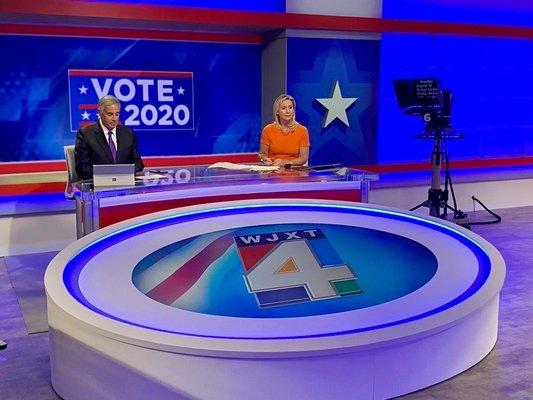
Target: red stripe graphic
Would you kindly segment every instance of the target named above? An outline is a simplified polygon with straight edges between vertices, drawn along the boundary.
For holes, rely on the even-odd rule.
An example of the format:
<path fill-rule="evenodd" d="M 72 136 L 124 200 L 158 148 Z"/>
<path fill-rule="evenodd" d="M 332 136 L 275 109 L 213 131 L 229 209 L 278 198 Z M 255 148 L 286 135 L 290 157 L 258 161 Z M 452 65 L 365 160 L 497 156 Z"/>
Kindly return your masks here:
<path fill-rule="evenodd" d="M 209 165 L 216 162 L 225 161 L 236 163 L 250 163 L 257 162 L 257 153 L 231 153 L 229 154 L 221 154 L 178 156 L 171 155 L 165 156 L 152 156 L 142 157 L 147 168 L 204 165 Z M 533 156 L 522 156 L 518 157 L 506 157 L 458 160 L 453 163 L 453 168 L 458 169 L 483 168 L 530 167 L 533 163 Z M 0 174 L 32 173 L 65 171 L 65 160 L 43 160 L 41 161 L 20 161 L 0 162 Z M 351 166 L 353 167 L 375 172 L 391 173 L 389 172 L 402 173 L 416 171 L 427 171 L 431 169 L 431 164 L 427 161 L 421 162 L 362 165 Z"/>
<path fill-rule="evenodd" d="M 122 77 L 171 77 L 191 78 L 194 74 L 191 72 L 185 72 L 177 71 L 179 72 L 163 71 L 134 71 L 126 70 L 122 71 L 112 70 L 69 70 L 68 73 L 69 76 L 90 76 L 88 77 L 97 76 Z"/>
<path fill-rule="evenodd" d="M 178 41 L 184 41 L 233 43 L 252 44 L 257 45 L 262 44 L 261 35 L 257 34 L 231 33 L 199 32 L 174 31 L 147 29 L 113 28 L 100 26 L 96 27 L 90 27 L 59 25 L 50 26 L 16 23 L 18 24 L 0 24 L 0 34 L 12 34 L 29 35 L 71 37 L 112 38 L 119 38 L 153 40 Z"/>
<path fill-rule="evenodd" d="M 78 107 L 78 109 L 83 110 L 93 110 L 98 108 L 98 105 L 96 104 L 79 104 Z"/>
<path fill-rule="evenodd" d="M 167 278 L 147 293 L 147 296 L 161 303 L 169 305 L 175 301 L 196 283 L 209 266 L 212 263 L 226 252 L 229 247 L 233 244 L 233 238 L 229 235 L 224 235 L 215 240 L 207 246 Z"/>
<path fill-rule="evenodd" d="M 384 32 L 442 34 L 533 38 L 533 29 L 525 26 L 514 26 L 409 20 L 397 20 L 376 18 L 304 14 L 281 12 L 260 12 L 225 10 L 202 8 L 154 5 L 140 4 L 117 4 L 94 1 L 55 0 L 51 1 L 19 0 L 2 0 L 1 14 L 24 21 L 33 20 L 53 23 L 57 26 L 44 26 L 38 28 L 52 35 L 81 34 L 85 31 L 92 32 L 89 28 L 68 26 L 78 22 L 86 24 L 88 20 L 93 19 L 102 22 L 107 26 L 128 25 L 128 22 L 148 24 L 158 31 L 148 29 L 140 30 L 142 37 L 152 37 L 158 34 L 172 36 L 172 32 L 167 30 L 169 25 L 206 31 L 220 31 L 234 32 L 237 38 L 251 36 L 260 41 L 260 34 L 283 29 L 303 29 L 357 32 Z M 136 29 L 113 29 L 100 26 L 92 29 L 93 35 L 98 37 L 118 35 L 115 31 L 125 31 L 126 37 L 139 37 Z M 12 24 L 3 29 L 0 23 L 0 33 L 4 31 L 23 30 Z M 216 40 L 224 34 L 213 34 Z"/>
<path fill-rule="evenodd" d="M 237 163 L 252 163 L 257 161 L 257 153 L 232 153 L 228 154 L 193 155 L 191 156 L 175 156 L 171 155 L 165 156 L 151 156 L 143 157 L 146 167 L 161 167 L 165 166 L 170 167 L 200 165 L 209 165 L 216 162 L 223 161 L 227 161 Z M 0 162 L 0 174 L 31 173 L 65 171 L 65 160 L 44 160 L 42 161 L 32 161 Z"/>

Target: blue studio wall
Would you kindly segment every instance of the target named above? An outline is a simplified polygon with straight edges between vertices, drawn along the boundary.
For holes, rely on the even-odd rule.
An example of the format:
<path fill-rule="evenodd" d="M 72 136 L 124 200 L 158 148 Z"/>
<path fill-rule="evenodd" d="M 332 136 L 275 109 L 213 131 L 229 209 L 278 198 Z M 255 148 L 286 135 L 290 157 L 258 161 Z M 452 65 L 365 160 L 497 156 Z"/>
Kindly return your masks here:
<path fill-rule="evenodd" d="M 463 140 L 449 140 L 446 144 L 451 158 L 504 157 L 528 156 L 533 154 L 533 51 L 533 40 L 523 39 L 446 35 L 386 33 L 382 36 L 381 53 L 377 163 L 387 163 L 429 160 L 432 147 L 431 141 L 415 138 L 424 126 L 421 117 L 404 115 L 399 108 L 392 87 L 392 79 L 434 77 L 440 79 L 443 88 L 451 90 L 454 96 L 452 108 L 452 125 L 465 135 Z M 533 3 L 520 1 L 515 4 L 479 0 L 440 2 L 433 0 L 396 0 L 383 2 L 383 14 L 385 18 L 414 19 L 454 22 L 494 23 L 516 25 L 533 25 Z"/>
<path fill-rule="evenodd" d="M 427 36 L 388 34 L 382 37 L 382 59 L 380 75 L 380 92 L 378 144 L 378 162 L 397 162 L 428 159 L 432 143 L 415 137 L 425 127 L 421 117 L 402 114 L 393 93 L 392 80 L 399 78 L 435 77 L 440 79 L 442 87 L 452 91 L 454 98 L 452 106 L 452 125 L 464 135 L 464 139 L 449 140 L 447 144 L 451 158 L 502 157 L 524 156 L 533 154 L 533 62 L 533 40 L 443 36 L 431 35 Z"/>
<path fill-rule="evenodd" d="M 390 18 L 408 20 L 419 20 L 460 23 L 469 23 L 533 27 L 533 2 L 529 0 L 515 0 L 509 1 L 493 0 L 383 0 L 383 18 Z"/>
<path fill-rule="evenodd" d="M 72 38 L 0 35 L 0 53 L 5 54 L 18 54 L 20 49 L 25 49 L 24 57 L 5 57 L 0 66 L 0 94 L 5 99 L 0 105 L 0 132 L 2 139 L 0 150 L 0 161 L 50 160 L 63 158 L 62 146 L 74 143 L 76 130 L 84 106 L 75 92 L 83 86 L 88 88 L 85 102 L 94 105 L 98 97 L 90 79 L 100 79 L 96 87 L 105 88 L 105 79 L 90 71 L 113 70 L 117 75 L 113 83 L 131 71 L 183 71 L 192 77 L 183 82 L 186 91 L 186 105 L 191 111 L 191 118 L 182 129 L 171 129 L 156 122 L 149 126 L 135 126 L 142 154 L 146 156 L 165 155 L 189 155 L 256 151 L 260 132 L 260 46 L 253 44 L 233 44 L 140 40 Z M 137 85 L 137 95 L 134 100 L 153 110 L 162 107 L 162 102 L 153 91 L 143 101 L 141 88 Z M 89 71 L 84 82 L 78 77 L 69 83 L 69 69 Z M 129 116 L 124 107 L 120 120 L 125 121 Z M 93 111 L 87 121 L 96 119 Z M 150 119 L 153 114 L 147 113 L 144 119 Z M 112 85 L 108 87 L 110 94 L 114 94 Z M 75 122 L 70 123 L 71 111 Z M 127 93 L 127 86 L 123 86 L 123 93 Z M 125 76 L 124 80 L 136 81 Z"/>
<path fill-rule="evenodd" d="M 132 81 L 138 94 L 131 100 L 148 123 L 133 126 L 137 133 L 143 156 L 256 152 L 260 135 L 261 85 L 261 46 L 257 44 L 204 43 L 179 41 L 30 36 L 0 34 L 0 52 L 13 55 L 24 49 L 24 57 L 5 57 L 0 65 L 0 95 L 4 100 L 0 105 L 0 162 L 63 159 L 62 146 L 74 143 L 76 128 L 94 120 L 95 112 L 89 107 L 96 102 L 95 78 L 101 90 L 110 79 L 109 91 L 114 94 L 118 80 Z M 428 160 L 432 142 L 415 138 L 424 126 L 421 118 L 403 114 L 396 103 L 391 80 L 401 78 L 434 77 L 454 93 L 452 123 L 465 137 L 445 143 L 452 158 L 517 157 L 533 155 L 533 40 L 522 39 L 445 35 L 385 33 L 380 40 L 301 38 L 287 38 L 287 89 L 298 101 L 298 120 L 309 127 L 311 135 L 311 164 L 338 162 L 353 164 L 397 163 Z M 475 0 L 452 0 L 445 3 L 435 0 L 383 0 L 383 18 L 533 26 L 533 3 L 523 0 L 511 3 Z M 143 89 L 130 74 L 140 72 L 157 81 L 152 72 L 183 72 L 186 76 L 175 83 L 185 89 L 185 96 L 174 94 L 182 103 L 172 105 L 171 110 L 183 105 L 190 111 L 190 119 L 171 130 L 160 118 L 167 96 L 163 93 L 156 102 L 153 92 L 147 101 L 141 94 Z M 229 2 L 180 0 L 125 1 L 115 0 L 109 3 L 138 3 L 262 12 L 284 12 L 285 1 L 246 2 L 235 0 Z M 338 118 L 325 126 L 327 111 L 317 99 L 331 98 L 336 81 L 344 98 L 357 98 L 346 110 L 346 124 Z M 114 71 L 113 77 L 97 76 L 103 71 Z M 123 108 L 123 122 L 133 115 Z M 86 71 L 74 77 L 69 74 L 69 70 Z M 185 117 L 183 113 L 170 116 L 174 120 Z M 80 90 L 88 87 L 87 97 Z"/>

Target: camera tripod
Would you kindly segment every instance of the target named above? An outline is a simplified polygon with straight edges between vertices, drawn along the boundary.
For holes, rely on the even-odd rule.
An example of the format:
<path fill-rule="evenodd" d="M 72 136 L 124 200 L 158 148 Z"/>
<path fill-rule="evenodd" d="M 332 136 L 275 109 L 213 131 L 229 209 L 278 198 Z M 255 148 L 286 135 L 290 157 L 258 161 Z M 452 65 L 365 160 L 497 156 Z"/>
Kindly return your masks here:
<path fill-rule="evenodd" d="M 432 169 L 431 186 L 428 192 L 428 199 L 410 209 L 411 212 L 421 207 L 429 207 L 429 215 L 439 218 L 450 220 L 460 225 L 470 229 L 467 214 L 458 209 L 454 191 L 453 188 L 449 166 L 449 158 L 447 152 L 442 150 L 442 141 L 445 136 L 446 128 L 442 129 L 437 128 L 432 130 L 430 135 L 434 137 L 434 147 L 431 156 Z M 443 160 L 445 163 L 445 179 L 444 190 L 441 186 L 441 173 Z M 453 207 L 448 204 L 449 196 L 451 192 L 454 206 Z M 453 211 L 453 218 L 448 217 L 448 211 Z M 422 136 L 428 137 L 427 134 Z"/>

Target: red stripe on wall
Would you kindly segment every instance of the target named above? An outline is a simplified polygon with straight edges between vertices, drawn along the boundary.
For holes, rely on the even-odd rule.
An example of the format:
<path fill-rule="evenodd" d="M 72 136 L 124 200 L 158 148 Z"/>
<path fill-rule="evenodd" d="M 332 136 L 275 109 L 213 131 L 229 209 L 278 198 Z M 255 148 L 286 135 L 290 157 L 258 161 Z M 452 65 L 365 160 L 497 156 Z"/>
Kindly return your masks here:
<path fill-rule="evenodd" d="M 87 23 L 87 18 L 96 18 L 101 21 L 108 21 L 109 25 L 119 26 L 121 24 L 136 22 L 150 23 L 166 27 L 170 23 L 192 29 L 211 29 L 256 32 L 265 32 L 275 29 L 303 29 L 369 32 L 399 32 L 511 37 L 532 38 L 533 28 L 506 26 L 470 24 L 446 23 L 427 21 L 386 20 L 378 18 L 369 18 L 265 12 L 252 12 L 150 5 L 122 4 L 60 0 L 37 1 L 29 0 L 3 0 L 2 11 L 4 15 L 16 15 L 20 21 L 23 17 L 34 20 L 40 18 L 45 23 L 64 24 Z M 93 31 L 100 37 L 104 37 L 102 28 L 98 28 Z M 63 36 L 59 32 L 54 35 Z"/>
<path fill-rule="evenodd" d="M 29 194 L 44 193 L 60 193 L 64 191 L 66 183 L 64 182 L 48 182 L 46 183 L 18 184 L 0 185 L 0 196 L 23 195 Z"/>
<path fill-rule="evenodd" d="M 75 37 L 114 38 L 180 41 L 207 42 L 235 43 L 246 44 L 261 44 L 261 36 L 256 34 L 223 33 L 189 32 L 142 29 L 114 28 L 101 27 L 97 28 L 91 27 L 79 27 L 55 25 L 54 26 L 40 25 L 16 24 L 0 24 L 0 34 L 35 35 L 42 36 Z"/>
<path fill-rule="evenodd" d="M 533 166 L 533 157 L 508 157 L 506 158 L 486 158 L 480 159 L 458 160 L 453 161 L 449 164 L 451 168 L 457 168 L 461 169 L 476 168 L 507 167 Z M 382 173 L 391 172 L 412 172 L 429 170 L 433 167 L 428 160 L 427 162 L 400 163 L 394 164 L 361 165 L 355 167 L 358 168 L 368 170 L 372 172 Z"/>
<path fill-rule="evenodd" d="M 102 70 L 69 70 L 68 74 L 72 76 L 84 76 L 88 75 L 93 76 L 116 76 L 139 77 L 176 77 L 189 78 L 193 76 L 193 72 L 184 72 L 176 71 L 178 72 L 162 71 L 130 71 Z"/>
<path fill-rule="evenodd" d="M 47 172 L 66 171 L 66 164 L 64 160 L 53 160 L 51 161 L 40 161 L 18 162 L 10 162 L 0 163 L 0 174 L 30 173 Z"/>
<path fill-rule="evenodd" d="M 144 157 L 146 167 L 151 168 L 196 165 L 208 165 L 220 161 L 226 161 L 240 163 L 256 162 L 257 158 L 256 153 L 243 153 L 243 154 L 191 156 L 159 157 Z M 456 160 L 451 165 L 451 169 L 487 168 L 533 166 L 533 157 L 515 157 L 513 158 L 501 158 L 470 160 Z M 66 170 L 65 161 L 49 161 L 47 162 L 24 162 L 0 163 L 0 174 L 11 174 L 47 172 L 60 172 Z M 46 183 L 16 184 L 8 184 L 0 185 L 0 195 L 11 195 L 35 193 L 55 193 L 62 192 L 65 186 L 65 182 L 48 182 Z M 379 173 L 395 173 L 425 171 L 431 170 L 432 165 L 428 162 L 414 162 L 410 163 L 354 166 L 358 168 Z"/>
<path fill-rule="evenodd" d="M 165 156 L 143 157 L 145 165 L 150 168 L 192 165 L 209 165 L 216 162 L 225 161 L 239 163 L 251 163 L 257 161 L 257 153 L 243 153 L 241 154 L 221 154 L 190 156 Z M 452 168 L 478 168 L 528 166 L 533 166 L 533 156 L 519 157 L 489 158 L 466 160 L 456 160 L 451 163 Z M 52 161 L 20 162 L 12 162 L 0 163 L 0 174 L 29 173 L 66 171 L 65 161 L 59 160 Z M 359 165 L 354 167 L 364 169 L 374 172 L 407 172 L 431 170 L 431 162 L 421 162 L 366 165 Z"/>
<path fill-rule="evenodd" d="M 242 153 L 240 154 L 219 154 L 191 156 L 178 156 L 142 157 L 146 167 L 163 167 L 193 165 L 209 165 L 216 162 L 225 161 L 239 163 L 248 163 L 258 161 L 257 153 Z M 31 173 L 66 171 L 66 164 L 64 160 L 53 160 L 51 161 L 46 161 L 12 162 L 0 163 L 0 174 Z"/>

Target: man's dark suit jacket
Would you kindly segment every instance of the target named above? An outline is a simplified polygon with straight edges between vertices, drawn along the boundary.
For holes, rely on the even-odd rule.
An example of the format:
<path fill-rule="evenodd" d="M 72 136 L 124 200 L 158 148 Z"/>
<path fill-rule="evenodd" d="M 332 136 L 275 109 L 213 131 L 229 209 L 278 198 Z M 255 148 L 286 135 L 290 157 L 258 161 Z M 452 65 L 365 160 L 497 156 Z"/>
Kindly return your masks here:
<path fill-rule="evenodd" d="M 78 130 L 75 145 L 75 167 L 77 175 L 81 179 L 92 179 L 93 171 L 93 165 L 98 164 L 114 164 L 108 141 L 101 127 L 99 122 Z M 117 164 L 135 164 L 135 172 L 143 171 L 144 165 L 139 153 L 135 135 L 132 130 L 119 125 L 116 129 L 117 147 Z"/>

